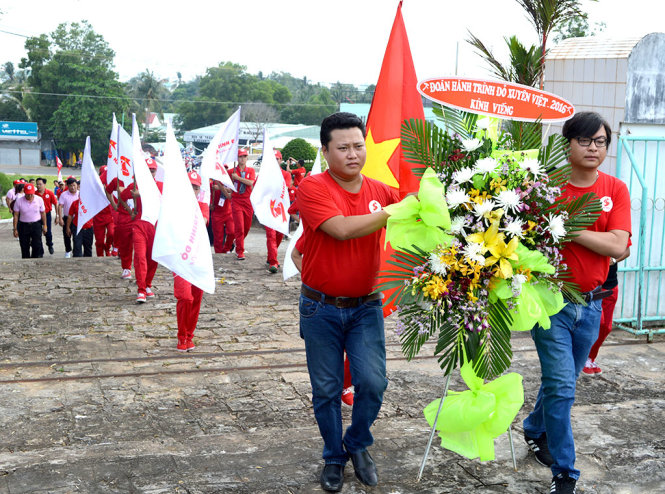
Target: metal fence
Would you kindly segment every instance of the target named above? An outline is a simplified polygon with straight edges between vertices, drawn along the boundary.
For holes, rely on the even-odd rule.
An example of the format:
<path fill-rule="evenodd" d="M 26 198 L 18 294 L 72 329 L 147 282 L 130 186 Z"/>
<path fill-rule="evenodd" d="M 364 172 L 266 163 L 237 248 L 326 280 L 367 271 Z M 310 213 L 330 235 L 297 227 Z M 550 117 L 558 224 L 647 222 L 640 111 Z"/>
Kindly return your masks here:
<path fill-rule="evenodd" d="M 631 199 L 632 235 L 631 256 L 619 265 L 619 297 L 615 311 L 614 321 L 619 328 L 637 335 L 646 335 L 650 342 L 655 334 L 665 334 L 665 264 L 665 137 L 639 137 L 629 136 L 620 136 L 617 149 L 617 176 L 627 184 Z"/>

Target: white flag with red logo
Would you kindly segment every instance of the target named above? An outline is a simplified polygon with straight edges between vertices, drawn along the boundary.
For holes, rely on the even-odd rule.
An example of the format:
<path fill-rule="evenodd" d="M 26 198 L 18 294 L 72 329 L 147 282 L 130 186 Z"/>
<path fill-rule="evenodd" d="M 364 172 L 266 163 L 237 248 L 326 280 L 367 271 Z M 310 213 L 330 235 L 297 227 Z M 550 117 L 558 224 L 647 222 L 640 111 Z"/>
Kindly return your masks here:
<path fill-rule="evenodd" d="M 153 259 L 194 285 L 208 293 L 214 293 L 215 285 L 212 256 L 204 218 L 191 186 L 181 154 L 170 121 L 167 126 L 165 154 L 163 158 L 164 174 L 162 206 L 157 224 L 152 254 Z"/>
<path fill-rule="evenodd" d="M 161 202 L 161 194 L 151 173 L 146 162 L 147 155 L 143 152 L 141 145 L 140 136 L 136 119 L 134 113 L 133 118 L 133 133 L 132 138 L 133 146 L 132 159 L 136 181 L 141 201 L 141 220 L 148 222 L 154 225 L 158 220 Z"/>
<path fill-rule="evenodd" d="M 119 160 L 118 153 L 118 125 L 115 114 L 113 112 L 112 130 L 109 139 L 109 147 L 107 159 L 107 182 L 110 183 L 113 178 L 118 176 L 118 164 Z"/>
<path fill-rule="evenodd" d="M 117 175 L 121 186 L 127 187 L 133 182 L 134 178 L 133 151 L 133 142 L 132 138 L 122 126 L 118 124 L 117 129 L 118 162 Z M 110 182 L 113 177 L 106 179 Z"/>
<path fill-rule="evenodd" d="M 58 181 L 61 182 L 63 181 L 62 173 L 61 171 L 63 166 L 62 162 L 58 156 L 56 154 L 56 158 L 57 172 L 58 170 L 57 177 Z"/>
<path fill-rule="evenodd" d="M 290 203 L 287 187 L 280 168 L 276 160 L 267 130 L 264 127 L 263 154 L 261 169 L 250 196 L 250 200 L 254 209 L 254 213 L 261 224 L 284 234 L 289 234 L 289 217 L 288 210 Z"/>
<path fill-rule="evenodd" d="M 105 190 L 100 178 L 95 169 L 91 158 L 90 137 L 88 136 L 86 140 L 82 162 L 81 177 L 81 185 L 79 195 L 79 203 L 77 224 L 77 234 L 82 229 L 83 225 L 89 221 L 102 210 L 109 205 Z"/>
<path fill-rule="evenodd" d="M 237 191 L 226 169 L 225 164 L 230 164 L 237 160 L 238 152 L 238 138 L 240 122 L 240 115 L 241 109 L 239 108 L 221 127 L 203 153 L 200 171 L 202 178 L 202 189 L 203 195 L 202 202 L 209 202 L 210 198 L 210 192 L 208 183 L 208 179 L 218 180 L 227 187 Z"/>
<path fill-rule="evenodd" d="M 291 256 L 297 242 L 304 232 L 302 221 L 298 224 L 298 227 L 291 238 L 287 247 L 283 264 L 283 279 L 286 280 L 299 272 L 294 263 Z M 317 152 L 316 158 L 310 173 L 310 175 L 321 173 L 321 169 L 320 148 Z"/>

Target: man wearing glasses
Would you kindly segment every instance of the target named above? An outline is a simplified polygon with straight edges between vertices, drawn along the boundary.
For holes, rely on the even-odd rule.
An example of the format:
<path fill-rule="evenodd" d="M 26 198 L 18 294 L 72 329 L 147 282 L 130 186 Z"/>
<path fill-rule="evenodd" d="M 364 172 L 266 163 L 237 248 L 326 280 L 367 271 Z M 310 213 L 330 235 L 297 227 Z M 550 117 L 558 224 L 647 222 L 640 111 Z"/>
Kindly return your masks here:
<path fill-rule="evenodd" d="M 545 330 L 538 326 L 531 330 L 542 369 L 541 384 L 534 409 L 524 421 L 525 438 L 540 464 L 551 467 L 553 475 L 551 493 L 563 493 L 574 494 L 580 471 L 574 468 L 575 450 L 571 424 L 571 409 L 574 402 L 576 380 L 585 363 L 590 349 L 598 336 L 601 313 L 601 299 L 611 294 L 611 290 L 601 290 L 607 276 L 610 259 L 619 257 L 626 249 L 630 237 L 631 225 L 629 192 L 623 182 L 598 170 L 607 155 L 607 148 L 611 141 L 611 129 L 598 113 L 582 112 L 575 115 L 564 124 L 562 134 L 570 143 L 569 159 L 571 166 L 570 177 L 561 197 L 571 201 L 589 192 L 595 193 L 603 206 L 600 215 L 593 225 L 582 231 L 562 249 L 563 260 L 571 274 L 571 280 L 577 284 L 585 300 L 585 304 L 577 304 L 569 300 L 563 309 L 551 319 L 551 329 Z"/>

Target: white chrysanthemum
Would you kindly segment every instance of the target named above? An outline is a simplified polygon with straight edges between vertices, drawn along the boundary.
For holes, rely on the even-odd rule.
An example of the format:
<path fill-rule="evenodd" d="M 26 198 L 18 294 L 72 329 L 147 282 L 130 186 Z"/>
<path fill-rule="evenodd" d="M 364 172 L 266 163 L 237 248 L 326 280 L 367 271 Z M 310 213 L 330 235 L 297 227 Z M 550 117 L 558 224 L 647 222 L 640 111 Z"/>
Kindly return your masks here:
<path fill-rule="evenodd" d="M 497 201 L 501 207 L 514 213 L 517 208 L 521 205 L 520 196 L 513 190 L 502 190 L 496 197 Z"/>
<path fill-rule="evenodd" d="M 480 130 L 487 130 L 490 126 L 491 122 L 489 118 L 485 117 L 486 118 L 481 118 L 477 120 L 476 125 L 477 129 Z"/>
<path fill-rule="evenodd" d="M 483 255 L 484 250 L 486 250 L 483 244 L 473 242 L 469 242 L 464 248 L 462 252 L 465 258 L 483 266 L 485 265 L 485 258 Z"/>
<path fill-rule="evenodd" d="M 527 277 L 522 274 L 514 274 L 512 277 L 511 286 L 513 293 L 515 297 L 519 296 L 521 294 L 522 286 L 527 281 Z"/>
<path fill-rule="evenodd" d="M 504 232 L 511 237 L 524 238 L 523 229 L 524 222 L 520 219 L 516 218 L 507 223 L 505 228 L 500 229 Z"/>
<path fill-rule="evenodd" d="M 481 140 L 476 138 L 471 138 L 473 139 L 463 139 L 461 140 L 464 151 L 469 152 L 473 151 L 477 149 L 482 145 L 482 141 Z"/>
<path fill-rule="evenodd" d="M 469 225 L 465 216 L 457 216 L 451 220 L 451 225 L 449 231 L 455 235 L 459 235 L 466 236 L 465 228 Z"/>
<path fill-rule="evenodd" d="M 547 216 L 548 224 L 545 228 L 550 232 L 554 240 L 557 242 L 561 239 L 566 236 L 565 221 L 563 215 L 555 215 L 551 214 Z"/>
<path fill-rule="evenodd" d="M 468 194 L 464 191 L 459 189 L 455 189 L 453 190 L 449 190 L 446 195 L 446 200 L 448 205 L 450 209 L 457 207 L 462 204 L 470 202 L 470 198 Z"/>
<path fill-rule="evenodd" d="M 489 214 L 496 206 L 493 200 L 488 199 L 479 204 L 477 203 L 474 204 L 474 213 L 478 218 L 482 218 Z"/>
<path fill-rule="evenodd" d="M 535 159 L 528 158 L 518 163 L 520 167 L 523 171 L 527 171 L 536 177 L 541 175 L 545 175 L 544 171 L 541 167 L 539 162 Z"/>
<path fill-rule="evenodd" d="M 435 253 L 431 253 L 429 257 L 430 265 L 432 271 L 437 274 L 444 276 L 448 273 L 450 266 L 444 262 L 442 262 L 439 256 Z"/>
<path fill-rule="evenodd" d="M 475 165 L 475 173 L 484 175 L 495 172 L 498 165 L 498 163 L 494 158 L 489 157 L 478 160 Z"/>
<path fill-rule="evenodd" d="M 474 175 L 473 169 L 469 168 L 462 168 L 461 170 L 454 172 L 452 176 L 452 180 L 457 183 L 460 184 L 471 181 Z"/>

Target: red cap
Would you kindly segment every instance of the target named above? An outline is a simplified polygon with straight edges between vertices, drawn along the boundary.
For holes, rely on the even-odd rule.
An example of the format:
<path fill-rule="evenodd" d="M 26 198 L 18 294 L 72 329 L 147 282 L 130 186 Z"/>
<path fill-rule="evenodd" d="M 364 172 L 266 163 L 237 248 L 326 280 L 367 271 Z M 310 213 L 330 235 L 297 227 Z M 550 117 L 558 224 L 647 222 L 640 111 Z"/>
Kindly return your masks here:
<path fill-rule="evenodd" d="M 32 184 L 29 183 L 25 185 L 23 191 L 26 194 L 34 194 L 35 192 L 35 186 Z"/>
<path fill-rule="evenodd" d="M 154 170 L 156 170 L 158 167 L 156 161 L 151 157 L 147 158 L 146 159 L 146 163 L 149 169 Z"/>
<path fill-rule="evenodd" d="M 248 151 L 246 149 L 240 148 L 238 151 L 238 157 L 244 156 L 248 156 Z"/>
<path fill-rule="evenodd" d="M 104 166 L 101 166 L 99 171 L 101 172 L 99 173 L 102 173 L 106 171 L 107 169 L 107 165 L 103 165 Z"/>
<path fill-rule="evenodd" d="M 279 150 L 275 150 L 275 158 L 279 161 L 283 160 L 282 159 L 282 155 L 280 151 Z"/>
<path fill-rule="evenodd" d="M 20 179 L 17 179 L 13 181 L 13 185 L 17 185 L 21 183 L 22 183 Z"/>
<path fill-rule="evenodd" d="M 200 174 L 195 171 L 192 171 L 188 173 L 190 183 L 193 185 L 199 186 L 200 187 L 202 183 Z"/>

